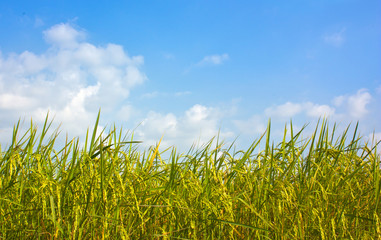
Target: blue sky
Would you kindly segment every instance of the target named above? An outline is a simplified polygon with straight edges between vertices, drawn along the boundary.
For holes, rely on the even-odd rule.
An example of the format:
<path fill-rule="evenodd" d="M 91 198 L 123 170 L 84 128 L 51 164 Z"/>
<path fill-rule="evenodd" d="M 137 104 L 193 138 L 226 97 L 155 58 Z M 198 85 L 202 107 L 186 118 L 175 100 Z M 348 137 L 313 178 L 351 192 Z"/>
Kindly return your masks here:
<path fill-rule="evenodd" d="M 285 1 L 96 1 L 14 1 L 3 0 L 0 4 L 0 119 L 1 144 L 7 143 L 14 123 L 19 119 L 32 119 L 40 125 L 49 110 L 56 124 L 62 123 L 61 129 L 68 132 L 71 137 L 82 136 L 95 120 L 98 109 L 102 108 L 101 124 L 108 127 L 114 123 L 127 129 L 135 129 L 135 136 L 147 146 L 156 143 L 164 133 L 163 146 L 175 145 L 185 150 L 195 141 L 205 142 L 219 132 L 223 139 L 231 140 L 239 136 L 237 144 L 243 148 L 263 132 L 269 118 L 272 118 L 274 138 L 281 136 L 284 125 L 292 119 L 297 128 L 306 123 L 314 123 L 321 115 L 343 127 L 359 120 L 362 135 L 369 137 L 374 131 L 381 140 L 381 2 L 352 0 Z"/>

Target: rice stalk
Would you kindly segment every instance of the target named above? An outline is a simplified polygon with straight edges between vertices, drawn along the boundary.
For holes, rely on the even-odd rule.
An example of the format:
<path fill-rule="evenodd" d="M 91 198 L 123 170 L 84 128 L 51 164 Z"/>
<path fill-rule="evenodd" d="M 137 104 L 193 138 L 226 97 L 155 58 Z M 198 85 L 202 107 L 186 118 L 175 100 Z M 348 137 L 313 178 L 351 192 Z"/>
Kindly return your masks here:
<path fill-rule="evenodd" d="M 289 129 L 285 126 L 283 139 L 278 145 L 271 141 L 271 120 L 267 129 L 248 149 L 236 151 L 233 144 L 226 147 L 218 136 L 197 149 L 193 145 L 187 154 L 178 153 L 175 147 L 160 151 L 161 138 L 157 145 L 143 152 L 138 152 L 136 146 L 139 142 L 114 127 L 107 133 L 105 129 L 98 131 L 99 112 L 92 133 L 87 132 L 84 147 L 80 148 L 79 139 L 66 140 L 63 148 L 56 150 L 55 145 L 59 131 L 55 131 L 48 137 L 51 124 L 47 116 L 40 133 L 32 122 L 26 133 L 20 134 L 20 121 L 15 124 L 9 149 L 0 152 L 0 237 L 6 239 L 313 239 L 380 239 L 381 233 L 380 221 L 381 161 L 377 149 L 379 143 L 364 143 L 358 133 L 359 122 L 351 135 L 349 126 L 338 136 L 335 123 L 332 128 L 325 119 L 318 123 L 312 135 L 304 140 L 301 136 L 306 126 L 295 133 L 291 122 Z M 167 160 L 162 157 L 166 151 L 170 153 Z M 258 150 L 261 144 L 265 145 L 264 150 Z"/>

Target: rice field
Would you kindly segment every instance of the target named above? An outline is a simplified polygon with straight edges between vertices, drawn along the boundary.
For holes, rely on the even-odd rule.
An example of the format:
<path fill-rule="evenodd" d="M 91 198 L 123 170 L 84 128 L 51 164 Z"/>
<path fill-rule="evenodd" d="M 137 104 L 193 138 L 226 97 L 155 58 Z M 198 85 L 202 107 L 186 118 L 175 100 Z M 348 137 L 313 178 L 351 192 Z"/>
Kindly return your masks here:
<path fill-rule="evenodd" d="M 78 139 L 67 140 L 64 147 L 54 148 L 59 131 L 47 136 L 51 123 L 46 116 L 45 124 L 42 129 L 37 129 L 32 122 L 27 132 L 20 133 L 20 121 L 15 125 L 10 145 L 7 149 L 0 149 L 0 239 L 381 239 L 381 181 L 380 156 L 375 143 L 365 143 L 357 133 L 357 125 L 352 133 L 348 128 L 339 134 L 324 119 L 318 124 L 312 136 L 306 139 L 300 138 L 304 129 L 294 132 L 292 126 L 284 129 L 284 139 L 277 144 L 270 141 L 270 121 L 266 132 L 244 150 L 235 150 L 234 144 L 226 145 L 216 137 L 199 149 L 191 146 L 188 153 L 177 153 L 176 148 L 160 149 L 160 143 L 142 152 L 137 151 L 138 142 L 115 127 L 98 135 L 99 114 L 93 130 L 88 131 L 84 146 Z M 169 157 L 163 159 L 164 151 Z"/>

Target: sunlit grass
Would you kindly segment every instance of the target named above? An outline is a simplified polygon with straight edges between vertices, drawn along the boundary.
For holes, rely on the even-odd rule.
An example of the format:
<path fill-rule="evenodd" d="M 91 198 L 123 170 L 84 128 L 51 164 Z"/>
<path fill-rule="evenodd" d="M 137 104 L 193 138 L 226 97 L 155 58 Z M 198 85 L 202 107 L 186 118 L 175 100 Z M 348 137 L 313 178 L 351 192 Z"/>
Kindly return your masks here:
<path fill-rule="evenodd" d="M 370 145 L 362 142 L 356 127 L 353 134 L 349 134 L 349 127 L 337 137 L 334 126 L 330 131 L 327 121 L 318 124 L 311 138 L 300 140 L 302 131 L 293 132 L 292 126 L 284 131 L 284 139 L 278 144 L 270 143 L 270 123 L 265 133 L 246 150 L 235 151 L 233 145 L 226 146 L 215 139 L 196 150 L 193 146 L 187 154 L 178 154 L 175 148 L 166 149 L 169 158 L 163 159 L 160 144 L 140 153 L 136 148 L 139 143 L 113 127 L 108 133 L 97 135 L 99 114 L 92 134 L 88 134 L 82 149 L 77 138 L 67 142 L 62 149 L 56 150 L 54 146 L 58 133 L 46 136 L 51 123 L 47 119 L 39 135 L 33 124 L 24 135 L 19 136 L 19 123 L 15 125 L 10 148 L 0 150 L 0 238 L 5 239 L 381 239 L 381 217 L 380 190 L 381 180 L 380 157 L 377 153 L 377 144 Z M 259 152 L 258 147 L 263 142 L 265 147 Z M 286 140 L 288 133 L 292 138 Z"/>

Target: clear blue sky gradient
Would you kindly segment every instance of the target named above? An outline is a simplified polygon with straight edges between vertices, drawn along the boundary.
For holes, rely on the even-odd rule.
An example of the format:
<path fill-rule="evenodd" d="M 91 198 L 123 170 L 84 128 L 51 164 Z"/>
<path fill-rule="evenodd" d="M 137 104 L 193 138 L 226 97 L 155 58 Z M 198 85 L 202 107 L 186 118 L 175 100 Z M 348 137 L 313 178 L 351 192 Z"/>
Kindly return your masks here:
<path fill-rule="evenodd" d="M 300 124 L 317 120 L 299 113 L 282 119 L 270 113 L 287 102 L 302 105 L 308 102 L 333 107 L 337 117 L 332 117 L 332 121 L 361 121 L 363 135 L 368 135 L 374 131 L 381 135 L 381 0 L 362 1 L 358 0 L 276 1 L 203 1 L 199 0 L 185 1 L 181 0 L 151 1 L 17 1 L 1 0 L 0 5 L 0 50 L 3 61 L 11 55 L 28 51 L 37 55 L 46 53 L 51 46 L 44 40 L 43 32 L 60 23 L 68 24 L 77 30 L 86 33 L 86 42 L 98 46 L 105 46 L 110 43 L 120 45 L 129 56 L 144 56 L 144 62 L 140 69 L 148 78 L 143 83 L 131 89 L 129 96 L 117 104 L 128 104 L 138 111 L 129 120 L 130 124 L 123 123 L 112 110 L 104 119 L 105 124 L 116 122 L 132 128 L 153 112 L 163 115 L 172 114 L 180 121 L 185 112 L 197 104 L 208 108 L 217 109 L 220 114 L 213 127 L 229 133 L 226 137 L 241 136 L 242 142 L 253 138 L 242 126 L 250 127 L 250 119 L 256 119 L 253 124 L 260 122 L 265 124 L 269 116 L 281 126 L 291 119 Z M 351 108 L 349 100 L 346 108 L 335 107 L 334 102 L 340 95 L 348 99 L 360 93 L 367 93 L 370 97 L 364 106 L 367 112 L 358 117 L 348 114 Z M 0 110 L 1 119 L 0 128 L 16 120 L 15 115 L 25 116 L 25 112 L 13 111 L 13 118 L 4 116 L 11 110 Z M 176 137 L 183 138 L 194 136 L 183 132 Z M 211 60 L 213 56 L 219 59 L 219 65 Z M 154 137 L 161 137 L 157 134 L 145 134 Z M 172 144 L 170 136 L 167 144 Z"/>

